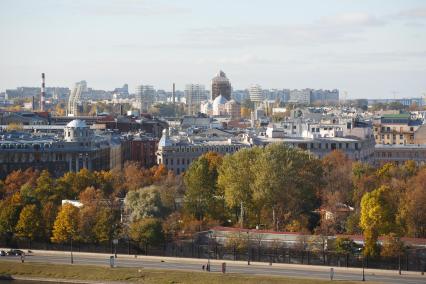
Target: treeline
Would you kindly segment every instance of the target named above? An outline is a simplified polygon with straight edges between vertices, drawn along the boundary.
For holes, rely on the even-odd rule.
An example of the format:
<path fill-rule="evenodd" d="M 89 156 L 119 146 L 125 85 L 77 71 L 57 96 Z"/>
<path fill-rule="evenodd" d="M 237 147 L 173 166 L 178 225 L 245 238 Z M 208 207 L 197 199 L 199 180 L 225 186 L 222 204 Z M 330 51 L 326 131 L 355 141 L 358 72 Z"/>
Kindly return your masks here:
<path fill-rule="evenodd" d="M 335 151 L 321 160 L 302 150 L 289 148 L 282 144 L 275 144 L 262 148 L 243 149 L 234 154 L 223 156 L 210 152 L 197 159 L 183 175 L 176 176 L 161 165 L 146 170 L 133 163 L 127 164 L 122 171 L 90 172 L 84 169 L 77 173 L 68 173 L 56 180 L 46 171 L 39 172 L 31 170 L 12 172 L 5 180 L 0 182 L 0 238 L 7 240 L 17 238 L 57 242 L 67 242 L 71 240 L 87 243 L 109 242 L 116 238 L 131 238 L 142 246 L 155 245 L 178 238 L 187 237 L 216 225 L 308 233 L 322 235 L 347 234 L 364 234 L 367 245 L 365 251 L 369 256 L 378 254 L 377 238 L 384 235 L 396 242 L 400 236 L 426 237 L 426 167 L 418 167 L 411 161 L 399 166 L 390 163 L 376 169 L 367 164 L 352 161 L 339 151 Z M 62 205 L 61 200 L 78 200 L 83 205 L 78 208 L 70 204 Z"/>
<path fill-rule="evenodd" d="M 7 242 L 15 238 L 27 240 L 48 241 L 63 243 L 71 240 L 87 243 L 98 243 L 110 241 L 115 238 L 129 237 L 129 227 L 125 219 L 128 209 L 124 207 L 122 201 L 128 193 L 150 186 L 161 196 L 162 212 L 166 214 L 176 210 L 175 199 L 183 194 L 181 177 L 176 177 L 162 166 L 156 166 L 150 169 L 142 169 L 135 163 L 128 163 L 122 171 L 109 171 L 91 172 L 86 169 L 82 169 L 77 173 L 70 172 L 59 178 L 53 178 L 48 171 L 35 171 L 31 169 L 15 171 L 8 175 L 5 180 L 0 181 L 0 238 Z M 77 200 L 83 205 L 79 208 L 68 203 L 62 206 L 62 200 Z"/>

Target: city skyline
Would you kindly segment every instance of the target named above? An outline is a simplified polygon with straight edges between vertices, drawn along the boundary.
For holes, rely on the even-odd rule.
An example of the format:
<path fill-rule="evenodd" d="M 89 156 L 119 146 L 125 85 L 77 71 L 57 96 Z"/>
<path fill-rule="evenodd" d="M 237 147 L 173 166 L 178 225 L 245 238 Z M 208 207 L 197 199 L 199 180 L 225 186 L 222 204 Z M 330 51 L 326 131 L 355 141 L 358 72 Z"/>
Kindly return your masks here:
<path fill-rule="evenodd" d="M 94 89 L 112 89 L 127 82 L 132 93 L 139 84 L 153 85 L 157 89 L 171 90 L 173 81 L 182 90 L 187 83 L 197 83 L 210 86 L 210 81 L 220 69 L 225 71 L 234 89 L 244 89 L 253 84 L 261 84 L 264 88 L 317 89 L 340 89 L 341 93 L 348 91 L 348 98 L 369 98 L 418 97 L 426 92 L 425 74 L 426 50 L 426 7 L 422 1 L 360 1 L 340 0 L 291 2 L 285 1 L 208 1 L 138 1 L 134 0 L 114 1 L 38 1 L 1 1 L 0 6 L 0 36 L 7 42 L 0 47 L 0 90 L 22 86 L 39 86 L 41 72 L 46 73 L 46 86 L 71 86 L 84 78 Z"/>

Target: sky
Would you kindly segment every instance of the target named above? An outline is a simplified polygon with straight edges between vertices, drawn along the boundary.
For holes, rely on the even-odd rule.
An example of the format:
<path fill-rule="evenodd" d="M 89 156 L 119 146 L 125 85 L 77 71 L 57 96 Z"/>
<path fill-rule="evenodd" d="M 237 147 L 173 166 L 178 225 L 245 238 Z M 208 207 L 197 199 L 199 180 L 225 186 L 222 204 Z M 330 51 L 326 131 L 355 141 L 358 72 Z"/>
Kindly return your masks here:
<path fill-rule="evenodd" d="M 220 69 L 225 72 L 235 89 L 243 89 L 258 83 L 264 88 L 290 88 L 339 89 L 343 98 L 375 98 L 418 97 L 426 93 L 426 0 L 186 0 L 0 0 L 0 91 L 19 86 L 40 86 L 40 73 L 46 72 L 46 86 L 73 86 L 74 82 L 86 80 L 89 86 L 96 89 L 112 89 L 128 83 L 131 92 L 139 84 L 149 84 L 158 89 L 170 90 L 174 81 L 180 90 L 188 83 L 205 84 L 208 89 L 212 78 Z"/>

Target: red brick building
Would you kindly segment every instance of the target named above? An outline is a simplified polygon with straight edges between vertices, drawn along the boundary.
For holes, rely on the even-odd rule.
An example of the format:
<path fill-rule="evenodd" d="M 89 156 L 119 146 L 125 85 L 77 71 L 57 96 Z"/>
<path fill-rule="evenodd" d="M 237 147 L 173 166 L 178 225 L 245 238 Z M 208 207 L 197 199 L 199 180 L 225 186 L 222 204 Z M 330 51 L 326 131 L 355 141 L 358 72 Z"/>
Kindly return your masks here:
<path fill-rule="evenodd" d="M 130 155 L 129 159 L 132 161 L 139 162 L 142 167 L 149 168 L 156 165 L 156 153 L 158 145 L 158 139 L 148 136 L 142 135 L 144 134 L 140 134 L 134 136 L 128 141 L 130 149 Z"/>

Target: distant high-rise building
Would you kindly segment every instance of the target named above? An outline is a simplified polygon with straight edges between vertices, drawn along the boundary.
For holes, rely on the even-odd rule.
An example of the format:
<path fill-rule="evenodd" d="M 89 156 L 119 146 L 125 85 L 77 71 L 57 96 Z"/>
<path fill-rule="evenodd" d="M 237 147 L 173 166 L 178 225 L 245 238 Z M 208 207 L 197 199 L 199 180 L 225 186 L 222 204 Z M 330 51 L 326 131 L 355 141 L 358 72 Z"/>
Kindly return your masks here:
<path fill-rule="evenodd" d="M 313 90 L 311 96 L 311 104 L 320 104 L 324 105 L 337 104 L 339 103 L 339 90 L 335 89 L 336 90 L 324 90 L 320 89 L 322 90 Z"/>
<path fill-rule="evenodd" d="M 87 85 L 86 81 L 80 81 L 75 84 L 75 86 L 71 92 L 69 98 L 68 97 L 67 114 L 69 116 L 77 116 L 78 114 L 78 105 L 80 102 L 82 93 L 87 91 Z"/>
<path fill-rule="evenodd" d="M 221 95 L 228 100 L 232 99 L 231 98 L 232 89 L 231 84 L 225 73 L 223 71 L 219 71 L 219 72 L 212 80 L 212 89 L 211 96 L 212 100 L 213 100 L 220 95 Z"/>
<path fill-rule="evenodd" d="M 263 102 L 264 98 L 261 86 L 259 85 L 252 85 L 249 90 L 250 98 L 251 101 L 257 103 Z"/>
<path fill-rule="evenodd" d="M 312 90 L 308 89 L 305 89 L 301 90 L 291 90 L 290 93 L 290 98 L 289 102 L 292 103 L 298 104 L 309 105 L 311 102 L 311 96 Z"/>
<path fill-rule="evenodd" d="M 136 88 L 136 97 L 141 112 L 148 112 L 148 111 L 154 102 L 155 98 L 155 91 L 152 85 L 138 85 Z"/>
<path fill-rule="evenodd" d="M 206 93 L 204 85 L 196 84 L 187 84 L 185 87 L 185 91 L 186 103 L 188 107 L 188 112 L 189 114 L 193 114 L 199 111 L 200 109 L 200 103 L 205 100 L 207 99 Z"/>

